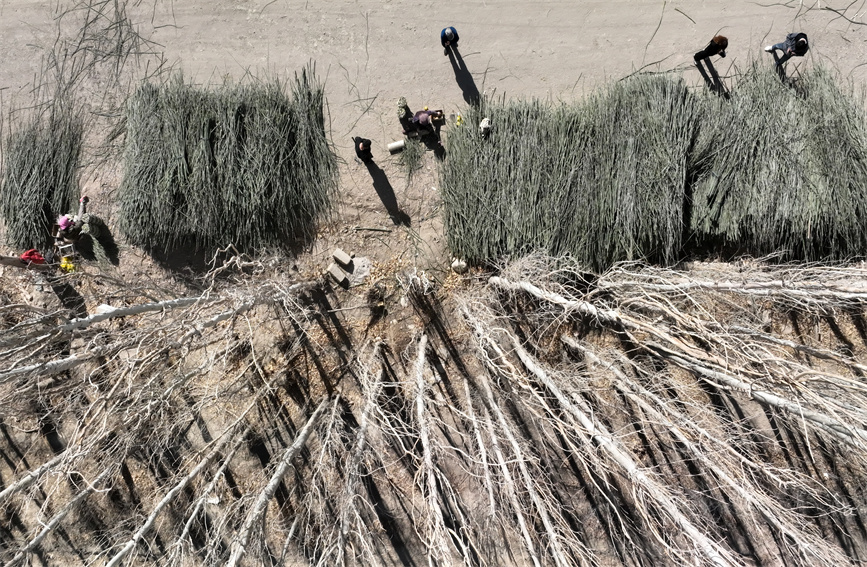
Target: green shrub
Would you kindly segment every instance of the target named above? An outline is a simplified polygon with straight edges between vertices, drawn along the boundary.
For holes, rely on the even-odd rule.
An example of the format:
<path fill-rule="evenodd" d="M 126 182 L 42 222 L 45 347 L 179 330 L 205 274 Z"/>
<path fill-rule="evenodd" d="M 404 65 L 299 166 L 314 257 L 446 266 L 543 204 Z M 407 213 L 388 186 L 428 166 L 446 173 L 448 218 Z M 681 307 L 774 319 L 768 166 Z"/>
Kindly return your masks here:
<path fill-rule="evenodd" d="M 17 249 L 40 248 L 44 250 L 50 245 L 51 227 L 58 215 L 70 212 L 77 204 L 79 193 L 79 176 L 84 130 L 84 122 L 81 114 L 71 109 L 69 105 L 56 102 L 43 113 L 33 115 L 13 127 L 5 142 L 4 174 L 0 198 L 0 209 L 5 223 L 7 244 Z"/>
<path fill-rule="evenodd" d="M 864 254 L 867 247 L 867 125 L 863 98 L 841 89 L 837 78 L 819 67 L 784 85 L 770 66 L 751 65 L 738 79 L 729 101 L 703 90 L 691 94 L 680 80 L 659 76 L 636 76 L 615 84 L 579 103 L 505 102 L 484 101 L 480 108 L 468 109 L 466 125 L 449 131 L 449 155 L 440 169 L 448 241 L 453 254 L 479 264 L 538 250 L 555 255 L 569 254 L 588 267 L 601 270 L 620 260 L 642 259 L 668 264 L 690 254 L 733 250 L 754 255 L 786 252 L 779 257 L 797 260 L 845 259 Z M 494 126 L 488 138 L 482 138 L 477 125 L 487 115 Z"/>
<path fill-rule="evenodd" d="M 120 193 L 119 229 L 135 244 L 169 250 L 185 246 L 208 249 L 229 244 L 242 248 L 291 245 L 314 234 L 317 222 L 331 209 L 331 198 L 336 187 L 336 159 L 325 138 L 322 89 L 306 69 L 294 81 L 291 100 L 278 81 L 223 86 L 210 90 L 193 87 L 177 75 L 164 85 L 143 84 L 128 101 L 125 174 Z"/>
<path fill-rule="evenodd" d="M 596 269 L 622 259 L 647 258 L 670 262 L 679 254 L 688 153 L 697 135 L 697 105 L 682 82 L 660 77 L 638 76 L 616 84 L 581 103 L 552 105 L 539 102 L 494 103 L 485 100 L 479 109 L 469 108 L 465 125 L 449 131 L 449 154 L 440 170 L 442 191 L 446 209 L 445 223 L 451 250 L 471 262 L 485 262 L 504 255 L 515 256 L 537 249 L 556 255 L 568 253 Z M 492 121 L 491 135 L 484 139 L 476 127 L 485 115 Z"/>

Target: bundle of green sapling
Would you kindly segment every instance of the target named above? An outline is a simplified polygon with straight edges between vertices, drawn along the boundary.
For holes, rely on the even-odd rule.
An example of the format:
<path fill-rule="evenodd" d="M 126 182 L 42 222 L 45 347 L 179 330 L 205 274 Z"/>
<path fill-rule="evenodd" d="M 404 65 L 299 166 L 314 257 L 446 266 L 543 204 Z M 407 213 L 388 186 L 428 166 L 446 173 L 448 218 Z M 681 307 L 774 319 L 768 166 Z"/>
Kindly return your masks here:
<path fill-rule="evenodd" d="M 416 172 L 421 169 L 423 163 L 423 159 L 426 149 L 422 141 L 407 139 L 404 147 L 398 156 L 397 163 L 407 179 L 407 184 L 411 183 L 413 177 Z"/>
<path fill-rule="evenodd" d="M 697 137 L 700 107 L 683 82 L 666 77 L 640 75 L 615 84 L 604 93 L 590 98 L 584 105 L 584 143 L 574 161 L 568 180 L 573 188 L 561 208 L 560 234 L 553 252 L 560 254 L 568 252 L 596 269 L 603 269 L 618 261 L 644 258 L 667 264 L 675 261 L 679 255 L 683 230 L 684 201 L 688 172 L 689 155 Z"/>
<path fill-rule="evenodd" d="M 294 80 L 292 100 L 285 94 L 284 85 L 277 81 L 222 86 L 213 90 L 196 88 L 177 76 L 163 85 L 143 84 L 128 102 L 127 125 L 126 173 L 121 189 L 120 228 L 132 242 L 149 247 L 172 249 L 185 245 L 204 249 L 231 244 L 244 248 L 288 245 L 314 234 L 317 221 L 330 210 L 331 197 L 336 186 L 336 160 L 325 137 L 323 113 L 324 96 L 311 71 L 305 70 Z"/>
<path fill-rule="evenodd" d="M 4 175 L 0 195 L 0 208 L 6 227 L 6 242 L 17 249 L 46 248 L 50 242 L 52 226 L 57 215 L 69 212 L 78 202 L 80 164 L 84 132 L 84 118 L 71 102 L 54 101 L 41 113 L 30 115 L 18 121 L 11 121 L 11 130 L 5 141 Z"/>
<path fill-rule="evenodd" d="M 552 110 L 537 102 L 516 102 L 508 104 L 486 101 L 479 109 L 469 108 L 464 125 L 450 130 L 448 139 L 449 153 L 440 170 L 442 193 L 446 205 L 445 218 L 450 246 L 453 252 L 471 261 L 481 262 L 503 254 L 519 254 L 538 246 L 543 248 L 548 245 L 556 228 L 555 215 L 560 198 L 549 182 L 555 156 L 550 149 L 554 146 L 567 156 L 571 156 L 568 145 L 552 146 L 554 140 L 566 141 L 579 132 L 578 127 L 568 128 L 579 120 L 575 110 L 562 106 Z M 477 126 L 485 115 L 490 115 L 496 126 L 488 138 L 482 137 Z M 551 118 L 555 112 L 562 118 L 558 121 Z"/>
<path fill-rule="evenodd" d="M 621 259 L 650 258 L 673 262 L 680 247 L 688 155 L 697 135 L 698 107 L 682 82 L 663 77 L 637 76 L 616 84 L 580 104 L 544 104 L 540 102 L 486 102 L 468 112 L 466 125 L 449 132 L 449 156 L 440 170 L 449 244 L 455 254 L 474 262 L 486 262 L 503 255 L 518 256 L 536 248 L 556 254 L 568 253 L 590 266 L 601 268 Z M 489 136 L 483 136 L 476 127 L 484 116 L 494 125 Z"/>
<path fill-rule="evenodd" d="M 867 116 L 865 112 L 863 93 L 857 96 L 853 90 L 843 91 L 832 73 L 822 68 L 818 68 L 806 76 L 803 84 L 807 97 L 807 123 L 810 127 L 805 154 L 809 189 L 798 203 L 796 222 L 807 229 L 792 235 L 798 239 L 792 247 L 795 251 L 804 250 L 803 259 L 826 258 L 849 258 L 855 255 L 863 255 L 867 247 L 867 164 Z"/>
<path fill-rule="evenodd" d="M 694 158 L 695 177 L 691 227 L 700 245 L 727 246 L 758 255 L 786 251 L 788 258 L 805 260 L 843 259 L 862 254 L 867 243 L 864 220 L 867 210 L 867 128 L 862 98 L 842 90 L 833 74 L 821 68 L 811 70 L 798 79 L 794 88 L 780 82 L 774 73 L 754 65 L 741 77 L 730 101 L 709 101 Z"/>
<path fill-rule="evenodd" d="M 293 186 L 309 188 L 304 192 L 290 193 L 303 218 L 314 220 L 321 217 L 331 209 L 331 197 L 337 186 L 337 162 L 336 157 L 325 135 L 325 123 L 323 111 L 325 103 L 324 90 L 315 77 L 313 68 L 304 68 L 292 84 L 293 97 L 292 102 L 296 126 L 294 132 L 295 143 L 294 154 L 289 156 L 296 165 L 291 170 Z"/>

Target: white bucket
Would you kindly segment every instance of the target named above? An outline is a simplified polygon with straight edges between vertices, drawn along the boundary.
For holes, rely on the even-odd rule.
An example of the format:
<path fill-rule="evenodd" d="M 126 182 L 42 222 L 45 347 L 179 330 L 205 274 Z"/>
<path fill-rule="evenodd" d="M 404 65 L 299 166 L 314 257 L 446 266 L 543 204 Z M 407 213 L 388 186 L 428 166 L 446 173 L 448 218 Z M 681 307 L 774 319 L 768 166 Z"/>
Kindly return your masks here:
<path fill-rule="evenodd" d="M 405 140 L 401 140 L 390 143 L 387 147 L 390 154 L 395 154 L 401 152 L 405 147 Z"/>

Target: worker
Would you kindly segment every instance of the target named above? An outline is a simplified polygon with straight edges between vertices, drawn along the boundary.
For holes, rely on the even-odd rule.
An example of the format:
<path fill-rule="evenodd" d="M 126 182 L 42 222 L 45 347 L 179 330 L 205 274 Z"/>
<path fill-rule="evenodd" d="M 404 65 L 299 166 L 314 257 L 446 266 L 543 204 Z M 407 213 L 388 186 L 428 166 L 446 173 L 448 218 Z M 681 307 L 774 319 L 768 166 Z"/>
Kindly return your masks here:
<path fill-rule="evenodd" d="M 728 46 L 728 41 L 726 37 L 721 35 L 717 35 L 712 38 L 707 46 L 702 50 L 694 54 L 694 58 L 695 64 L 711 91 L 728 98 L 728 94 L 710 58 L 715 55 L 722 57 L 727 56 L 725 51 Z"/>
<path fill-rule="evenodd" d="M 85 195 L 80 200 L 80 202 L 78 214 L 74 215 L 67 214 L 59 216 L 57 220 L 58 230 L 55 236 L 55 243 L 73 243 L 77 242 L 87 221 L 87 214 L 86 209 L 89 198 Z"/>
<path fill-rule="evenodd" d="M 784 42 L 771 45 L 765 47 L 765 51 L 772 53 L 775 61 L 775 67 L 781 79 L 785 79 L 785 74 L 783 65 L 793 56 L 803 57 L 809 51 L 809 42 L 806 34 L 798 32 L 788 33 Z M 782 56 L 777 55 L 778 50 L 782 52 Z"/>
<path fill-rule="evenodd" d="M 372 144 L 371 140 L 359 137 L 354 137 L 353 141 L 356 155 L 362 162 L 367 163 L 372 161 L 372 153 L 371 148 Z"/>
<path fill-rule="evenodd" d="M 450 49 L 457 49 L 459 37 L 456 29 L 452 26 L 444 28 L 441 32 L 441 43 L 444 49 L 444 55 L 447 56 Z"/>

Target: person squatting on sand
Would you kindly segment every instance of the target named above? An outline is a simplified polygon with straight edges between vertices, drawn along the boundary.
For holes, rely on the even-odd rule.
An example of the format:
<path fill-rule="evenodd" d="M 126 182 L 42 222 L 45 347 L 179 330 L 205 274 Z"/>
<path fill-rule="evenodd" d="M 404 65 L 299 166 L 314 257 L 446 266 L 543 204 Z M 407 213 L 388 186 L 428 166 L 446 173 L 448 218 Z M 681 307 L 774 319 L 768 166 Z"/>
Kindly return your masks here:
<path fill-rule="evenodd" d="M 81 235 L 83 227 L 87 220 L 85 217 L 87 213 L 86 210 L 89 199 L 85 194 L 80 200 L 80 204 L 78 214 L 74 215 L 68 214 L 60 215 L 57 220 L 58 231 L 55 235 L 55 243 L 73 243 L 78 241 Z"/>
<path fill-rule="evenodd" d="M 803 57 L 809 49 L 808 39 L 806 34 L 798 32 L 793 32 L 788 34 L 783 42 L 765 47 L 765 51 L 771 53 L 774 57 L 777 71 L 781 79 L 785 78 L 783 64 L 793 56 Z M 777 50 L 783 52 L 782 56 L 777 56 Z"/>
<path fill-rule="evenodd" d="M 455 28 L 451 26 L 444 28 L 441 32 L 441 43 L 444 49 L 444 55 L 448 55 L 450 48 L 454 49 L 458 47 L 459 36 Z"/>
<path fill-rule="evenodd" d="M 412 122 L 420 134 L 429 133 L 434 133 L 438 131 L 437 122 L 441 123 L 444 119 L 444 114 L 442 110 L 429 110 L 426 106 L 424 109 L 415 113 L 412 119 Z"/>
<path fill-rule="evenodd" d="M 367 163 L 372 161 L 371 140 L 360 137 L 354 137 L 353 141 L 356 155 L 362 162 Z"/>

